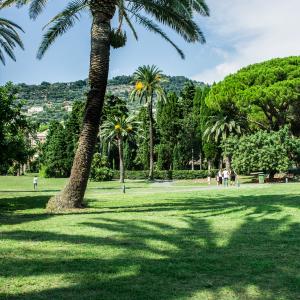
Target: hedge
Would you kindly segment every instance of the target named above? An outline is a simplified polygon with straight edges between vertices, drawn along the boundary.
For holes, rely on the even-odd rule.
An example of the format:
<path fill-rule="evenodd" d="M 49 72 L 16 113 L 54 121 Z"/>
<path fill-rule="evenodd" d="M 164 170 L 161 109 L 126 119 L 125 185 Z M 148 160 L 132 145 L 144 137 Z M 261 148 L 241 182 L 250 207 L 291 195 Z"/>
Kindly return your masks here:
<path fill-rule="evenodd" d="M 163 171 L 154 171 L 154 178 L 157 179 L 163 180 L 167 180 L 192 179 L 200 179 L 207 178 L 208 176 L 208 170 L 165 170 Z M 133 180 L 137 179 L 144 180 L 148 178 L 149 171 L 126 171 L 125 174 L 125 178 L 128 179 Z M 119 171 L 115 170 L 114 173 L 113 178 L 115 179 L 119 179 Z M 215 177 L 217 173 L 218 170 L 211 170 L 211 177 Z"/>

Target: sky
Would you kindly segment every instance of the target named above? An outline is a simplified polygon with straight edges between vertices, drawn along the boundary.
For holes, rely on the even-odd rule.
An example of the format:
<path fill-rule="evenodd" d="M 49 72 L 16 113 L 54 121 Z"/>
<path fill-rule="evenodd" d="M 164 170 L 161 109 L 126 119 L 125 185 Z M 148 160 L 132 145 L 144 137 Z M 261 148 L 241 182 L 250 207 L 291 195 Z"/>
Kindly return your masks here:
<path fill-rule="evenodd" d="M 196 21 L 204 32 L 207 41 L 206 45 L 196 44 L 189 44 L 170 30 L 166 31 L 185 53 L 186 59 L 182 60 L 174 49 L 157 35 L 148 32 L 140 26 L 136 26 L 139 38 L 136 42 L 127 29 L 128 42 L 124 48 L 112 50 L 109 77 L 132 74 L 142 64 L 156 64 L 166 75 L 182 75 L 192 79 L 208 83 L 218 82 L 227 75 L 235 72 L 244 66 L 277 57 L 300 55 L 300 36 L 299 32 L 300 24 L 300 0 L 226 0 L 206 0 L 211 12 L 211 17 L 196 17 Z M 89 33 L 91 24 L 90 15 L 83 14 L 80 21 L 67 33 L 53 44 L 42 60 L 36 60 L 36 53 L 43 34 L 43 26 L 57 13 L 64 7 L 65 0 L 50 1 L 44 13 L 35 21 L 29 20 L 27 7 L 21 9 L 11 8 L 2 10 L 0 16 L 7 18 L 21 25 L 26 33 L 21 35 L 25 45 L 25 51 L 18 49 L 16 51 L 17 63 L 7 59 L 6 66 L 0 65 L 0 85 L 10 81 L 17 83 L 37 84 L 43 81 L 54 82 L 68 82 L 87 78 L 88 74 L 90 43 Z"/>

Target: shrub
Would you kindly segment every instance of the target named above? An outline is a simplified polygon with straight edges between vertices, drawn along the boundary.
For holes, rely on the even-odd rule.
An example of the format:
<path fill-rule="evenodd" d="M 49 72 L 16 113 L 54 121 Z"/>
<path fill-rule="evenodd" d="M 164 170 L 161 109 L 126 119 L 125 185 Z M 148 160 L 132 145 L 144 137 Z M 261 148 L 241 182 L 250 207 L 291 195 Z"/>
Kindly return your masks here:
<path fill-rule="evenodd" d="M 207 178 L 208 176 L 208 170 L 175 170 L 171 171 L 169 170 L 157 171 L 157 169 L 154 173 L 154 178 L 157 179 L 163 180 L 180 179 L 200 179 Z M 126 171 L 125 173 L 125 177 L 126 179 L 135 180 L 137 179 L 144 180 L 148 178 L 149 171 L 145 170 L 147 171 Z M 119 171 L 114 171 L 113 178 L 118 180 L 119 176 Z M 215 177 L 217 173 L 217 170 L 211 170 L 211 177 Z"/>
<path fill-rule="evenodd" d="M 113 179 L 114 171 L 107 167 L 101 167 L 99 168 L 95 168 L 93 172 L 93 177 L 91 179 L 94 181 L 109 181 Z"/>
<path fill-rule="evenodd" d="M 107 181 L 112 180 L 114 173 L 108 166 L 108 162 L 107 157 L 103 156 L 102 157 L 99 153 L 95 153 L 93 159 L 92 163 L 91 172 L 90 176 L 91 180 L 96 181 Z"/>
<path fill-rule="evenodd" d="M 39 170 L 39 177 L 45 178 L 49 178 L 51 177 L 49 173 L 48 167 L 43 165 L 42 164 Z"/>

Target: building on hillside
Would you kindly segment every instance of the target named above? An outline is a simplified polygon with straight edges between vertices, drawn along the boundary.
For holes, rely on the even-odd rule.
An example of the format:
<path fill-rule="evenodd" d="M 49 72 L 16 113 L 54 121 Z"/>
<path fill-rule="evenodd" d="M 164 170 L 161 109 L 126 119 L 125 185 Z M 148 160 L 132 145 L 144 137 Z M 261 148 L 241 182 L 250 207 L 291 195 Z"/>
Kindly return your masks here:
<path fill-rule="evenodd" d="M 30 138 L 31 146 L 35 147 L 38 143 L 42 144 L 45 143 L 48 132 L 48 129 L 42 132 L 37 133 L 35 137 L 30 136 Z"/>
<path fill-rule="evenodd" d="M 38 113 L 43 112 L 43 110 L 44 110 L 42 106 L 34 106 L 30 108 L 29 108 L 27 112 L 28 115 L 30 115 Z"/>

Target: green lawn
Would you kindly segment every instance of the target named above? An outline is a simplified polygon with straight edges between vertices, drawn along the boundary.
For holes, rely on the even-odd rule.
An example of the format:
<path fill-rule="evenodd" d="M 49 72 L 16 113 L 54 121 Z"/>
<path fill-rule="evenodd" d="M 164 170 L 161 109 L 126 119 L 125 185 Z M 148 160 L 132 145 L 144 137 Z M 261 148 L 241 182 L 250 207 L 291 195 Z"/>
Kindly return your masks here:
<path fill-rule="evenodd" d="M 32 192 L 32 177 L 0 177 L 0 299 L 137 299 L 276 299 L 300 299 L 300 184 L 254 185 L 242 184 L 240 188 L 210 188 L 186 184 L 149 184 L 145 182 L 130 182 L 126 184 L 128 192 L 124 195 L 118 182 L 90 184 L 87 195 L 88 209 L 55 215 L 47 214 L 44 209 L 47 200 L 64 185 L 65 179 L 44 179 L 39 181 L 39 191 Z"/>

